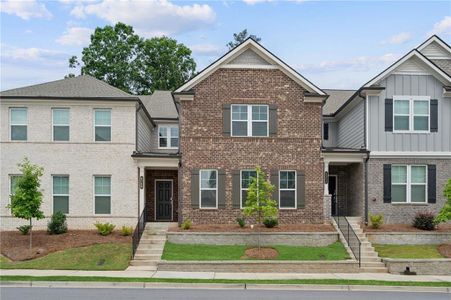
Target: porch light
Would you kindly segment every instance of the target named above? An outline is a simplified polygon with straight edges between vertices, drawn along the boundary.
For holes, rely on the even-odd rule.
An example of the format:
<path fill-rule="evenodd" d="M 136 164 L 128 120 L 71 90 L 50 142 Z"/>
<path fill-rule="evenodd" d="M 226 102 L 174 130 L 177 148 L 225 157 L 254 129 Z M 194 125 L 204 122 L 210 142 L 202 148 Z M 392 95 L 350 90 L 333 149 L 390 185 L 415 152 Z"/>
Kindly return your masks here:
<path fill-rule="evenodd" d="M 329 174 L 327 170 L 325 173 L 325 184 L 328 184 L 329 182 Z"/>
<path fill-rule="evenodd" d="M 139 183 L 139 188 L 142 189 L 143 189 L 143 176 L 140 176 Z"/>

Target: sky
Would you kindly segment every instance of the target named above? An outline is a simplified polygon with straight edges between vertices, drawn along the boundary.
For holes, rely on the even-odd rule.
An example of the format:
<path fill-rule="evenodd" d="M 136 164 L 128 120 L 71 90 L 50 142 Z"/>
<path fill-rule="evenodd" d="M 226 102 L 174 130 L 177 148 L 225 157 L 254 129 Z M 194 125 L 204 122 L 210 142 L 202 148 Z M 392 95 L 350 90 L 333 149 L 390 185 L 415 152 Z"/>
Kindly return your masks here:
<path fill-rule="evenodd" d="M 451 45 L 451 1 L 369 1 L 247 0 L 225 1 L 179 1 L 161 0 L 157 1 L 69 0 L 37 1 L 0 0 L 0 90 L 18 87 L 60 79 L 69 73 L 68 58 L 74 55 L 80 55 L 83 48 L 89 45 L 90 35 L 95 28 L 122 22 L 132 26 L 139 35 L 146 38 L 165 35 L 175 39 L 191 49 L 199 71 L 228 51 L 226 45 L 232 38 L 233 34 L 246 28 L 252 34 L 259 36 L 264 46 L 311 81 L 321 88 L 356 89 L 429 37 L 434 33 Z"/>

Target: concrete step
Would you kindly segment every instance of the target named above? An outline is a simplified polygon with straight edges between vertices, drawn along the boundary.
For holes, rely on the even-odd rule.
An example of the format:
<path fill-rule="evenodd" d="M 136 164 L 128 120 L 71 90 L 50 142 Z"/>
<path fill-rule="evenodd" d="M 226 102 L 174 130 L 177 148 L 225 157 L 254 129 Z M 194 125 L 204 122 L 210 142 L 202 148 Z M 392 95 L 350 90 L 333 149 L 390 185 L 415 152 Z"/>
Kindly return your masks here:
<path fill-rule="evenodd" d="M 157 236 L 166 236 L 167 232 L 168 231 L 162 231 L 164 230 L 159 231 L 155 231 L 151 230 L 153 231 L 148 230 L 150 231 L 145 231 L 143 232 L 143 236 L 150 236 L 148 235 Z"/>
<path fill-rule="evenodd" d="M 125 270 L 128 271 L 157 271 L 157 266 L 130 266 Z"/>
<path fill-rule="evenodd" d="M 166 241 L 166 240 L 147 239 L 141 239 L 140 241 L 140 245 L 143 244 L 147 244 L 158 245 L 162 247 L 163 247 Z"/>
<path fill-rule="evenodd" d="M 144 235 L 141 237 L 141 241 L 144 240 L 149 240 L 162 241 L 166 241 L 166 236 L 164 235 Z"/>
<path fill-rule="evenodd" d="M 363 252 L 362 250 L 361 255 L 363 257 L 378 257 L 377 253 L 373 251 L 369 251 Z"/>
<path fill-rule="evenodd" d="M 140 249 L 138 246 L 138 249 L 136 251 L 136 255 L 140 254 L 153 255 L 159 255 L 161 256 L 163 252 L 163 249 L 155 249 L 151 248 L 145 249 Z"/>
<path fill-rule="evenodd" d="M 130 260 L 130 265 L 133 266 L 146 266 L 150 267 L 154 266 L 156 268 L 158 264 L 158 261 L 146 260 L 132 260 L 131 262 Z"/>
<path fill-rule="evenodd" d="M 369 257 L 365 256 L 367 257 L 361 257 L 361 261 L 365 263 L 379 262 L 380 264 L 381 260 L 379 257 Z"/>
<path fill-rule="evenodd" d="M 147 254 L 137 254 L 136 256 L 135 254 L 134 260 L 152 260 L 159 261 L 161 259 L 161 255 Z"/>

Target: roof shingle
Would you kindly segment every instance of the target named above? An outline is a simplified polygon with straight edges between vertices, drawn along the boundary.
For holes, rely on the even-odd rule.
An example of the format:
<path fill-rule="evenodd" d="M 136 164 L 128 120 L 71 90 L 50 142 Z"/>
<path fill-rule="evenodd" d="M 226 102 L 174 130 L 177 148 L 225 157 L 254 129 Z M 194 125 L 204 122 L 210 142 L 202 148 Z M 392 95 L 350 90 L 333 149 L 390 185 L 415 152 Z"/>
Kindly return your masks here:
<path fill-rule="evenodd" d="M 144 105 L 149 112 L 152 118 L 159 119 L 174 119 L 178 118 L 178 113 L 173 100 L 171 91 L 165 91 L 157 90 L 151 95 L 139 96 Z"/>

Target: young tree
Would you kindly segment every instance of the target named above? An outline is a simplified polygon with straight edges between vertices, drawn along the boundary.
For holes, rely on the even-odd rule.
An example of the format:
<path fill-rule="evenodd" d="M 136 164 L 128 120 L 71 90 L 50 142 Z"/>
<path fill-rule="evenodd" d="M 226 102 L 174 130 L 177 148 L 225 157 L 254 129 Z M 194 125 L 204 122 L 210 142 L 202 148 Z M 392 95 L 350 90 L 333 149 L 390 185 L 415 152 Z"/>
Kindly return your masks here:
<path fill-rule="evenodd" d="M 241 32 L 233 34 L 233 40 L 228 43 L 227 44 L 227 45 L 230 51 L 231 50 L 243 42 L 249 37 L 255 41 L 258 42 L 262 41 L 261 40 L 261 38 L 257 36 L 252 34 L 250 35 L 248 34 L 247 29 L 245 29 L 241 31 Z"/>
<path fill-rule="evenodd" d="M 43 168 L 36 165 L 32 165 L 26 157 L 22 163 L 18 164 L 20 170 L 22 174 L 18 180 L 13 194 L 11 197 L 11 203 L 9 206 L 14 217 L 25 219 L 29 221 L 30 229 L 30 241 L 29 246 L 31 251 L 32 245 L 32 219 L 35 218 L 38 220 L 44 218 L 44 214 L 40 209 L 42 202 L 42 192 L 40 189 L 40 178 L 43 174 Z"/>
<path fill-rule="evenodd" d="M 256 178 L 252 177 L 247 193 L 247 196 L 244 210 L 243 212 L 245 216 L 249 217 L 251 216 L 256 218 L 257 224 L 261 226 L 264 218 L 276 218 L 278 213 L 277 202 L 271 198 L 275 187 L 268 181 L 266 173 L 258 166 L 256 168 Z M 260 230 L 258 230 L 258 247 L 260 250 Z"/>
<path fill-rule="evenodd" d="M 443 207 L 440 211 L 435 220 L 436 224 L 440 224 L 439 223 L 451 221 L 451 179 L 448 179 L 448 181 L 444 189 L 444 195 L 447 199 L 447 201 Z"/>

